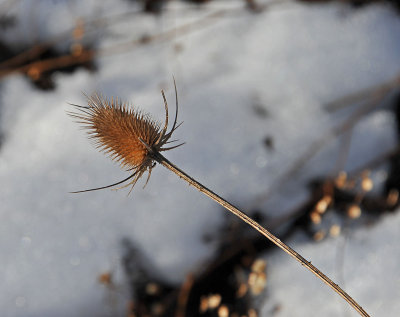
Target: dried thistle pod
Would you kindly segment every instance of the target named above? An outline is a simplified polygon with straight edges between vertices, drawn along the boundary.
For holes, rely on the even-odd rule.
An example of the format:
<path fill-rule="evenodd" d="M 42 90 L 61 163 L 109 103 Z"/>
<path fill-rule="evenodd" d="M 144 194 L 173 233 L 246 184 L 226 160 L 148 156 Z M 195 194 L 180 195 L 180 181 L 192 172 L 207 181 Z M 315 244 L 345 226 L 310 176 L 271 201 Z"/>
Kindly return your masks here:
<path fill-rule="evenodd" d="M 176 85 L 174 80 L 176 103 L 175 119 L 171 130 L 167 133 L 168 123 L 168 106 L 164 92 L 161 90 L 166 113 L 165 122 L 163 128 L 148 115 L 137 109 L 132 109 L 118 99 L 108 99 L 96 94 L 88 98 L 88 106 L 73 105 L 78 112 L 68 112 L 73 117 L 87 129 L 90 137 L 94 139 L 98 148 L 109 155 L 132 174 L 123 180 L 113 184 L 97 188 L 74 192 L 75 193 L 91 191 L 112 187 L 130 180 L 128 184 L 121 187 L 122 188 L 132 185 L 131 190 L 142 175 L 148 170 L 147 183 L 156 162 L 162 165 L 231 212 L 259 232 L 305 267 L 343 298 L 362 316 L 369 316 L 365 311 L 355 300 L 311 263 L 246 214 L 184 172 L 164 157 L 160 152 L 176 148 L 184 143 L 169 147 L 164 145 L 175 141 L 169 141 L 173 133 L 181 124 L 177 124 L 178 108 L 178 102 Z M 205 303 L 200 307 L 200 311 L 206 307 Z"/>
<path fill-rule="evenodd" d="M 131 171 L 131 175 L 123 180 L 113 184 L 96 188 L 73 192 L 74 193 L 92 191 L 112 187 L 131 180 L 129 183 L 119 188 L 123 188 L 132 185 L 131 190 L 146 171 L 148 172 L 148 176 L 145 185 L 148 183 L 152 169 L 155 165 L 154 160 L 150 153 L 166 151 L 185 144 L 183 143 L 170 147 L 163 147 L 167 144 L 174 142 L 170 140 L 173 132 L 181 125 L 177 124 L 178 108 L 178 100 L 176 104 L 175 118 L 171 130 L 167 133 L 168 125 L 168 106 L 164 92 L 162 91 L 165 108 L 165 121 L 163 129 L 159 123 L 153 120 L 149 114 L 134 108 L 123 102 L 117 98 L 108 99 L 99 94 L 94 94 L 89 97 L 87 95 L 88 106 L 72 105 L 79 111 L 67 113 L 74 118 L 88 130 L 89 137 L 94 140 L 96 145 L 99 149 L 107 154 L 114 160 L 120 163 L 121 167 Z M 175 92 L 177 97 L 176 84 L 175 86 Z"/>

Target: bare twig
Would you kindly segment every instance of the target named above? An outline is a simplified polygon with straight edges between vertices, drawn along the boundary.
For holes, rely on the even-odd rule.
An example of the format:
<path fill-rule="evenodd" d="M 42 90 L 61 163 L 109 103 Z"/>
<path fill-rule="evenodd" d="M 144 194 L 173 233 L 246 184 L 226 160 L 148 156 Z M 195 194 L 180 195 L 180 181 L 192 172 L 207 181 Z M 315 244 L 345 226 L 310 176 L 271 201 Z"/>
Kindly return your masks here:
<path fill-rule="evenodd" d="M 358 175 L 363 171 L 366 169 L 371 169 L 382 164 L 388 160 L 392 159 L 396 155 L 400 154 L 400 145 L 397 145 L 397 146 L 389 150 L 375 158 L 369 161 L 365 164 L 354 169 L 348 172 L 349 177 L 354 177 Z"/>
<path fill-rule="evenodd" d="M 294 177 L 303 166 L 315 155 L 330 141 L 338 136 L 351 130 L 358 121 L 379 106 L 382 99 L 386 94 L 386 91 L 382 91 L 380 94 L 376 94 L 368 103 L 355 111 L 348 119 L 334 127 L 327 132 L 320 138 L 314 141 L 283 175 L 279 176 L 277 180 L 273 182 L 274 187 L 268 189 L 263 193 L 259 194 L 256 198 L 251 209 L 253 209 L 269 198 L 274 193 L 281 188 L 281 186 Z"/>
<path fill-rule="evenodd" d="M 175 317 L 185 317 L 186 306 L 189 298 L 190 291 L 195 281 L 195 279 L 193 275 L 192 274 L 188 274 L 185 280 L 180 289 L 177 299 L 177 306 L 175 314 Z"/>
<path fill-rule="evenodd" d="M 39 72 L 48 71 L 58 68 L 71 66 L 92 60 L 94 56 L 103 57 L 124 53 L 135 47 L 153 43 L 157 41 L 165 41 L 174 39 L 180 36 L 198 31 L 203 28 L 209 27 L 219 20 L 219 18 L 226 16 L 232 16 L 244 12 L 240 6 L 236 8 L 224 9 L 217 10 L 193 22 L 190 22 L 174 28 L 155 34 L 147 36 L 143 36 L 136 39 L 100 49 L 84 50 L 81 55 L 75 56 L 72 54 L 66 54 L 58 57 L 32 62 L 24 65 L 24 63 L 35 58 L 50 47 L 68 37 L 74 29 L 73 28 L 57 35 L 48 41 L 38 44 L 15 56 L 0 63 L 0 79 L 9 75 L 16 73 L 26 73 L 31 69 L 36 68 Z M 138 13 L 138 11 L 133 11 L 107 17 L 102 17 L 84 22 L 83 27 L 92 25 L 103 24 L 105 25 L 111 21 L 118 21 L 123 17 Z M 274 0 L 276 1 L 258 5 L 259 10 L 275 5 L 290 1 Z"/>

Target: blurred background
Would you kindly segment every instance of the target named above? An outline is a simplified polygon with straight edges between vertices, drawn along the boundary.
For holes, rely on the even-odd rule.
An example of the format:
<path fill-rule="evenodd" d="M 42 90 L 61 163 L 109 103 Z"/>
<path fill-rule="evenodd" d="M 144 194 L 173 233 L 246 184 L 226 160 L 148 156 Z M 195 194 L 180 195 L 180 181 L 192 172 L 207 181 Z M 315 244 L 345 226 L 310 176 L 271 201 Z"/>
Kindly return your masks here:
<path fill-rule="evenodd" d="M 175 105 L 173 75 L 177 84 L 180 128 L 173 135 L 186 145 L 164 153 L 169 160 L 260 222 L 338 283 L 372 316 L 395 316 L 400 310 L 399 237 L 400 137 L 400 18 L 398 1 L 250 0 L 100 0 L 1 0 L 0 7 L 0 316 L 178 316 L 254 317 L 261 316 L 358 316 L 347 303 L 300 265 L 216 204 L 160 165 L 155 168 L 146 189 L 142 179 L 128 196 L 129 189 L 105 190 L 72 195 L 68 192 L 112 184 L 128 176 L 118 165 L 96 149 L 86 132 L 67 115 L 73 104 L 86 105 L 85 94 L 99 93 L 120 98 L 149 113 L 161 123 L 164 119 L 164 107 L 160 90 L 164 88 L 172 115 Z"/>

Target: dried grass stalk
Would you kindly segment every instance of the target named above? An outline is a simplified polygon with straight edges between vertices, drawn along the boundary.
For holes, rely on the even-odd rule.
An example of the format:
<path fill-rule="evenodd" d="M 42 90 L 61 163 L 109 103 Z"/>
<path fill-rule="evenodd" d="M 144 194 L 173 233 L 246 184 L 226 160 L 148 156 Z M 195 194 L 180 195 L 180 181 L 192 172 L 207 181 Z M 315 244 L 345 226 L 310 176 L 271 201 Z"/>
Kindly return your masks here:
<path fill-rule="evenodd" d="M 309 270 L 342 297 L 362 316 L 369 316 L 357 302 L 328 277 L 298 253 L 288 246 L 262 226 L 237 208 L 197 181 L 166 159 L 160 152 L 172 149 L 183 144 L 179 144 L 171 147 L 163 146 L 174 141 L 169 141 L 174 131 L 181 125 L 177 124 L 178 104 L 176 85 L 174 80 L 176 100 L 176 108 L 175 119 L 171 130 L 167 133 L 168 121 L 168 107 L 164 92 L 162 91 L 166 113 L 165 126 L 161 129 L 160 125 L 151 119 L 150 115 L 129 107 L 117 99 L 108 100 L 99 95 L 88 96 L 88 106 L 83 107 L 74 105 L 78 111 L 68 113 L 89 129 L 89 136 L 94 139 L 99 148 L 121 164 L 125 168 L 133 172 L 129 177 L 117 183 L 97 188 L 75 192 L 76 193 L 90 191 L 112 187 L 130 180 L 124 187 L 132 185 L 132 189 L 144 172 L 148 171 L 147 183 L 156 161 L 168 169 L 231 212 L 263 235 Z"/>

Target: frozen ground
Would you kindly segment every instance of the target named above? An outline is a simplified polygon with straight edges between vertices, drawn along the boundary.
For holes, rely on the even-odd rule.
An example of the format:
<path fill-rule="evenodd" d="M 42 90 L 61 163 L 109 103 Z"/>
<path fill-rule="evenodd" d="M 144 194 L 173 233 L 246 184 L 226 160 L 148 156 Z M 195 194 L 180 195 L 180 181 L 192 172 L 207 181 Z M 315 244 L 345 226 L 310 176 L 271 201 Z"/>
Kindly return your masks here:
<path fill-rule="evenodd" d="M 307 5 L 286 1 L 256 15 L 243 10 L 240 14 L 223 15 L 192 32 L 127 50 L 124 54 L 98 58 L 98 72 L 91 74 L 83 70 L 70 74 L 57 74 L 57 90 L 44 93 L 33 88 L 22 76 L 10 76 L 3 80 L 1 86 L 1 129 L 5 136 L 0 152 L 0 316 L 96 316 L 123 315 L 128 292 L 120 265 L 120 240 L 126 236 L 136 241 L 151 261 L 172 281 L 180 281 L 187 273 L 200 267 L 213 252 L 212 246 L 202 243 L 202 234 L 214 232 L 225 218 L 217 205 L 161 167 L 156 168 L 147 187 L 143 190 L 139 184 L 128 197 L 126 190 L 114 191 L 107 190 L 75 195 L 67 192 L 109 184 L 126 177 L 126 173 L 93 147 L 79 128 L 65 113 L 72 108 L 66 102 L 84 104 L 83 92 L 97 91 L 131 101 L 163 121 L 163 109 L 160 88 L 165 88 L 170 105 L 174 104 L 172 73 L 177 81 L 180 103 L 180 119 L 185 122 L 174 134 L 186 145 L 165 154 L 170 160 L 235 204 L 249 209 L 260 194 L 273 187 L 275 181 L 308 146 L 343 118 L 324 111 L 323 103 L 396 76 L 400 59 L 400 18 L 393 10 L 383 5 L 372 5 L 356 11 L 343 4 Z M 343 237 L 310 244 L 300 236 L 289 243 L 332 278 L 336 278 L 372 316 L 395 316 L 400 311 L 399 236 L 400 215 L 394 213 L 372 227 L 362 227 L 351 233 L 343 245 Z M 283 307 L 275 316 L 356 316 L 338 296 L 283 252 L 277 250 L 268 259 L 268 292 L 262 312 L 267 317 L 275 304 Z M 35 37 L 42 39 L 71 27 L 80 11 L 85 18 L 123 12 L 136 8 L 123 1 L 43 1 L 20 1 L 16 8 L 22 22 L 8 39 L 30 42 Z M 242 1 L 213 1 L 200 8 L 170 1 L 165 13 L 159 17 L 140 15 L 114 22 L 96 35 L 99 47 L 109 47 L 148 34 L 155 34 L 197 19 L 222 8 L 242 6 Z M 355 129 L 348 168 L 354 167 L 395 145 L 394 121 L 387 110 L 379 110 L 362 121 Z M 337 142 L 331 142 L 302 172 L 290 185 L 259 206 L 269 210 L 269 216 L 278 216 L 306 196 L 305 181 L 314 175 L 330 173 L 336 161 Z M 109 270 L 115 271 L 119 292 L 118 299 L 111 303 L 108 292 L 96 282 L 98 274 Z M 267 135 L 273 136 L 275 151 L 266 151 L 262 142 Z M 338 253 L 344 244 L 344 266 L 337 266 Z M 261 104 L 268 114 L 263 118 L 254 109 Z"/>

